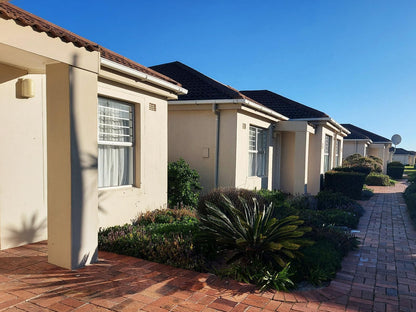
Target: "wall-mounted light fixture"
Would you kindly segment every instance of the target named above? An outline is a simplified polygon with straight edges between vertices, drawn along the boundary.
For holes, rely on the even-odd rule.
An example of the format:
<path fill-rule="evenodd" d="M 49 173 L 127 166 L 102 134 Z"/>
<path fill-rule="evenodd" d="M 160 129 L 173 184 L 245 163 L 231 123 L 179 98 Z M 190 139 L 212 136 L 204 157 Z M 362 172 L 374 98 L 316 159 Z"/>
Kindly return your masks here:
<path fill-rule="evenodd" d="M 31 79 L 23 79 L 21 83 L 21 96 L 24 98 L 33 98 L 35 95 L 35 90 L 34 81 Z"/>

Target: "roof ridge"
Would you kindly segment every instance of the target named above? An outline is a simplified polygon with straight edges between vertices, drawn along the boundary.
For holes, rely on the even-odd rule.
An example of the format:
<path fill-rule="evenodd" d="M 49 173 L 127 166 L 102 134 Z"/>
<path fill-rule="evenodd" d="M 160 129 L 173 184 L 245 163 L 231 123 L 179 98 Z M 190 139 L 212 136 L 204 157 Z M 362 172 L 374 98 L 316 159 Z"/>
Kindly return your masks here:
<path fill-rule="evenodd" d="M 355 131 L 361 134 L 366 136 L 374 142 L 391 142 L 391 140 L 375 133 L 364 129 L 359 127 L 352 124 L 340 124 L 343 126 L 347 128 L 351 128 Z"/>

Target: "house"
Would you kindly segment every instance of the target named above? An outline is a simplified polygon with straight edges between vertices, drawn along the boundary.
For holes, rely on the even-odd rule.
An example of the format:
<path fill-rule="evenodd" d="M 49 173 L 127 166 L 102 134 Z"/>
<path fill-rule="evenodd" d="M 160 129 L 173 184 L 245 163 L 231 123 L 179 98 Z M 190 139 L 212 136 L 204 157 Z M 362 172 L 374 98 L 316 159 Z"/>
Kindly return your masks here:
<path fill-rule="evenodd" d="M 244 95 L 237 90 L 208 77 L 179 61 L 150 67 L 151 69 L 168 76 L 181 83 L 188 93 L 180 95 L 177 100 L 169 100 L 168 135 L 168 161 L 175 161 L 182 157 L 200 174 L 201 183 L 204 193 L 218 187 L 234 187 L 252 189 L 277 189 L 279 174 L 278 160 L 280 156 L 280 146 L 275 134 L 276 124 L 289 118 L 266 107 L 260 103 Z"/>
<path fill-rule="evenodd" d="M 284 121 L 279 123 L 276 128 L 280 136 L 282 153 L 281 158 L 281 169 L 280 188 L 285 191 L 292 193 L 307 193 L 316 194 L 320 191 L 323 174 L 334 167 L 340 166 L 343 152 L 343 139 L 349 132 L 342 126 L 325 113 L 312 108 L 267 90 L 249 90 L 240 92 L 261 103 L 271 109 L 290 118 L 288 121 Z M 292 179 L 293 172 L 295 172 L 295 179 L 301 179 L 302 183 L 297 183 Z"/>
<path fill-rule="evenodd" d="M 344 150 L 343 159 L 353 154 L 359 154 L 363 156 L 375 156 L 383 160 L 383 173 L 387 173 L 387 164 L 392 161 L 392 153 L 389 151 L 392 145 L 392 141 L 386 138 L 374 133 L 351 124 L 342 124 L 342 126 L 349 130 L 350 134 L 344 139 Z"/>
<path fill-rule="evenodd" d="M 394 152 L 392 159 L 393 161 L 397 161 L 403 164 L 403 165 L 407 165 L 414 166 L 415 164 L 415 162 L 416 152 L 407 150 L 402 148 L 397 148 L 394 150 L 393 148 L 393 154 Z"/>
<path fill-rule="evenodd" d="M 342 150 L 342 137 L 348 133 L 325 114 L 293 101 L 287 103 L 287 110 L 279 109 L 261 95 L 264 93 L 277 95 L 269 91 L 239 91 L 223 84 L 179 62 L 172 62 L 151 67 L 151 68 L 180 82 L 189 92 L 185 95 L 180 95 L 178 100 L 169 100 L 169 161 L 174 161 L 182 157 L 200 173 L 202 185 L 206 192 L 217 187 L 235 187 L 251 189 L 277 189 L 296 194 L 311 193 L 316 194 L 320 189 L 321 173 L 333 167 L 334 162 L 340 162 Z M 326 152 L 321 147 L 327 142 Z"/>
<path fill-rule="evenodd" d="M 97 232 L 99 228 L 127 222 L 141 211 L 163 207 L 167 201 L 167 101 L 187 92 L 180 84 L 171 79 L 8 3 L 2 2 L 0 8 L 0 123 L 3 134 L 0 138 L 2 149 L 0 156 L 0 248 L 4 249 L 41 240 L 48 239 L 48 258 L 50 263 L 72 269 L 97 261 Z"/>

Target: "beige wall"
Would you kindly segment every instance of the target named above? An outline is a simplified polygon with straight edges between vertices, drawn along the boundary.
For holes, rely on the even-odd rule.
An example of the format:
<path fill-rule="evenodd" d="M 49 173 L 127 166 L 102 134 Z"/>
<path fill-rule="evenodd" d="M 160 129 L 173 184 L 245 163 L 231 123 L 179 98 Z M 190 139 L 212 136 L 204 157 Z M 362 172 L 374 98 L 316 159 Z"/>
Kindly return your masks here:
<path fill-rule="evenodd" d="M 114 71 L 107 71 L 107 81 L 98 84 L 100 57 L 99 52 L 90 52 L 43 33 L 36 32 L 30 27 L 21 27 L 13 21 L 0 19 L 0 122 L 3 134 L 0 138 L 3 148 L 0 156 L 0 249 L 7 248 L 30 242 L 48 239 L 48 256 L 50 262 L 66 268 L 76 268 L 95 261 L 97 254 L 97 227 L 125 223 L 142 211 L 166 206 L 167 197 L 167 98 L 174 99 L 178 96 L 168 90 Z M 136 137 L 136 184 L 132 187 L 97 190 L 97 98 L 98 94 L 128 101 L 136 105 L 137 132 Z M 35 86 L 35 98 L 21 99 L 16 92 L 18 78 L 32 78 Z M 149 103 L 156 104 L 156 111 L 149 110 Z"/>
<path fill-rule="evenodd" d="M 216 131 L 217 119 L 216 115 L 212 110 L 212 105 L 200 107 L 194 106 L 189 108 L 189 110 L 174 110 L 174 104 L 169 105 L 168 136 L 169 134 L 168 154 L 169 162 L 177 161 L 180 157 L 188 162 L 191 168 L 195 169 L 199 173 L 201 185 L 203 188 L 202 192 L 207 192 L 215 187 L 215 169 L 216 147 Z"/>
<path fill-rule="evenodd" d="M 45 117 L 45 102 L 44 98 L 45 84 L 45 75 L 40 74 L 34 75 L 26 75 L 24 71 L 0 64 L 0 122 L 2 133 L 0 140 L 1 151 L 0 156 L 0 248 L 3 249 L 46 239 L 47 235 L 47 222 L 45 176 L 45 153 L 44 149 L 45 137 L 44 121 Z M 29 79 L 34 80 L 35 92 L 35 98 L 19 98 L 16 93 L 19 79 Z"/>
<path fill-rule="evenodd" d="M 383 162 L 383 166 L 382 171 L 385 175 L 387 171 L 387 165 L 390 161 L 390 155 L 389 148 L 390 150 L 392 144 L 376 143 L 372 143 L 374 144 L 370 144 L 367 150 L 368 157 L 369 156 L 374 156 L 380 158 Z"/>
<path fill-rule="evenodd" d="M 200 175 L 204 194 L 215 188 L 217 116 L 214 111 L 216 107 L 219 114 L 219 131 L 220 135 L 219 142 L 218 181 L 218 187 L 235 187 L 251 189 L 261 189 L 262 187 L 272 189 L 274 170 L 273 158 L 277 157 L 274 138 L 270 129 L 270 141 L 268 163 L 268 178 L 248 177 L 248 157 L 249 129 L 250 125 L 262 128 L 269 129 L 274 121 L 268 119 L 263 116 L 258 116 L 247 110 L 241 109 L 240 105 L 204 104 L 195 105 L 187 104 L 169 104 L 169 162 L 184 158 Z"/>
<path fill-rule="evenodd" d="M 401 162 L 402 164 L 406 165 L 410 164 L 410 158 L 408 154 L 394 154 L 392 160 L 395 161 Z"/>
<path fill-rule="evenodd" d="M 281 160 L 280 173 L 281 177 L 280 182 L 280 189 L 286 192 L 293 194 L 294 192 L 294 182 L 295 178 L 294 174 L 295 160 L 295 132 L 282 132 L 281 135 Z"/>
<path fill-rule="evenodd" d="M 98 196 L 99 200 L 99 219 L 98 223 L 101 228 L 129 222 L 141 212 L 166 207 L 167 199 L 167 101 L 136 89 L 127 88 L 119 84 L 105 80 L 100 80 L 98 87 L 98 96 L 108 97 L 134 104 L 135 110 L 135 127 L 136 131 L 135 150 L 135 186 L 100 188 Z M 149 103 L 156 104 L 156 112 L 149 109 Z"/>
<path fill-rule="evenodd" d="M 250 114 L 239 112 L 237 115 L 237 122 L 235 125 L 235 129 L 237 129 L 237 138 L 235 171 L 235 186 L 239 188 L 254 189 L 272 189 L 273 174 L 277 174 L 274 169 L 274 162 L 273 164 L 274 154 L 278 152 L 278 150 L 273 148 L 275 147 L 273 135 L 272 123 L 268 120 L 256 117 Z M 250 126 L 266 129 L 268 132 L 268 145 L 267 166 L 266 170 L 268 175 L 264 177 L 250 176 L 248 175 L 249 171 L 249 130 Z M 231 155 L 229 155 L 228 159 L 231 159 Z"/>
<path fill-rule="evenodd" d="M 343 147 L 344 145 L 343 159 L 344 159 L 351 155 L 355 154 L 359 154 L 363 156 L 367 156 L 367 143 L 364 141 L 348 140 L 344 140 L 344 142 Z"/>
<path fill-rule="evenodd" d="M 324 157 L 325 139 L 325 135 L 329 135 L 332 139 L 331 151 L 330 158 L 330 168 L 336 167 L 335 160 L 335 143 L 337 139 L 341 141 L 341 153 L 340 158 L 341 160 L 345 151 L 345 145 L 343 148 L 343 136 L 336 132 L 331 127 L 327 125 L 319 124 L 316 128 L 315 135 L 311 136 L 309 168 L 308 173 L 309 173 L 308 180 L 308 193 L 313 195 L 317 194 L 320 190 L 321 180 L 321 176 L 325 173 L 324 166 Z"/>

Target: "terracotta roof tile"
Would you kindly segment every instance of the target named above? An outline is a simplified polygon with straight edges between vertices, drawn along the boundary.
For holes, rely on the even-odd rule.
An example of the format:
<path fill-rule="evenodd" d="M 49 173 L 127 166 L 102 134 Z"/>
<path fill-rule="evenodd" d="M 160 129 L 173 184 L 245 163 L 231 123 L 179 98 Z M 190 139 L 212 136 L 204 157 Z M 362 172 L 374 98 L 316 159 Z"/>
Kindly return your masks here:
<path fill-rule="evenodd" d="M 59 38 L 64 42 L 71 43 L 80 48 L 84 48 L 88 51 L 99 51 L 102 57 L 128 67 L 142 72 L 180 86 L 180 84 L 174 80 L 166 76 L 160 74 L 142 65 L 120 55 L 101 46 L 96 43 L 75 34 L 69 31 L 30 13 L 16 6 L 6 2 L 0 2 L 0 17 L 7 20 L 12 19 L 19 25 L 24 26 L 30 26 L 34 31 L 47 33 L 46 34 L 53 38 Z"/>
<path fill-rule="evenodd" d="M 279 113 L 292 119 L 317 118 L 328 118 L 329 116 L 323 112 L 317 110 L 287 98 L 275 93 L 268 90 L 248 90 L 246 91 L 240 91 L 244 94 L 260 102 L 269 108 Z"/>

